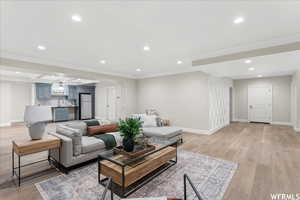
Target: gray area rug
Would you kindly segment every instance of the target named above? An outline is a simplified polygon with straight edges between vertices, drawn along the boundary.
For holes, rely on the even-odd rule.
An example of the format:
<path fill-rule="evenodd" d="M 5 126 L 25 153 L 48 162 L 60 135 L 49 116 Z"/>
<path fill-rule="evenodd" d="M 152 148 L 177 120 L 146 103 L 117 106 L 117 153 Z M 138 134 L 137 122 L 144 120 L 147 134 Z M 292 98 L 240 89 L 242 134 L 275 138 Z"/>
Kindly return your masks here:
<path fill-rule="evenodd" d="M 237 168 L 237 164 L 235 163 L 215 158 L 196 153 L 178 150 L 178 163 L 170 168 L 128 197 L 128 198 L 145 197 L 163 197 L 161 196 L 183 198 L 183 175 L 184 173 L 188 174 L 203 198 L 205 200 L 221 200 Z M 105 188 L 97 182 L 97 164 L 95 163 L 88 166 L 72 171 L 67 175 L 63 174 L 35 184 L 44 200 L 93 200 L 100 199 L 101 195 Z M 188 187 L 188 199 L 194 199 L 194 193 L 192 192 L 190 187 Z M 114 199 L 120 199 L 115 194 Z M 108 199 L 110 195 L 108 193 L 107 198 Z"/>

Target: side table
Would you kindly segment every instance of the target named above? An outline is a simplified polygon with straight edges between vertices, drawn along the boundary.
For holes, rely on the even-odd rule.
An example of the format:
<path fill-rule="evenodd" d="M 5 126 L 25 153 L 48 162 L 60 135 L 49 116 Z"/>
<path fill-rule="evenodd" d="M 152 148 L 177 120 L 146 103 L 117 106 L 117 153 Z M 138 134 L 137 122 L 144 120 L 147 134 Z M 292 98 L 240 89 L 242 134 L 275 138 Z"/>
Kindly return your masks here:
<path fill-rule="evenodd" d="M 13 146 L 12 151 L 12 177 L 16 176 L 18 179 L 18 186 L 20 186 L 21 182 L 21 168 L 24 167 L 35 164 L 40 162 L 47 161 L 48 161 L 50 165 L 52 160 L 53 161 L 60 165 L 60 152 L 61 142 L 59 138 L 50 135 L 48 135 L 39 140 L 29 140 L 31 139 L 23 140 L 13 140 L 12 143 Z M 33 154 L 36 153 L 41 152 L 43 151 L 48 151 L 48 155 L 48 159 L 41 160 L 24 165 L 21 166 L 21 157 L 27 155 Z M 51 150 L 52 149 L 59 149 L 59 159 L 58 161 L 53 157 L 50 155 L 49 150 Z M 15 167 L 15 162 L 14 155 L 15 153 L 18 157 L 18 165 L 19 166 Z"/>

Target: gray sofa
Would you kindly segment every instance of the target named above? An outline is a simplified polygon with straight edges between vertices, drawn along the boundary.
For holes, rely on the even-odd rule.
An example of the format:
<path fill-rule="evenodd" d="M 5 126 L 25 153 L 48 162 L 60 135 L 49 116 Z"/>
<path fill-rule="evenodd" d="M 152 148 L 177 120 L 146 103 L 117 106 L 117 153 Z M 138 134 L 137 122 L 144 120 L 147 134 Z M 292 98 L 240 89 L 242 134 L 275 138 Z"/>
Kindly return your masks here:
<path fill-rule="evenodd" d="M 60 162 L 65 172 L 68 172 L 68 169 L 73 166 L 91 160 L 96 159 L 99 154 L 107 151 L 104 142 L 100 139 L 93 137 L 87 136 L 87 124 L 83 121 L 72 121 L 70 122 L 58 123 L 55 130 L 49 131 L 48 130 L 48 134 L 55 136 L 61 139 L 60 159 L 59 158 L 59 151 L 56 149 L 51 150 L 50 153 L 56 160 L 60 160 Z M 169 126 L 165 126 L 163 127 L 144 127 L 143 130 L 144 135 L 149 136 L 151 141 L 159 143 L 166 143 L 176 141 L 182 141 L 182 130 L 178 128 Z M 117 145 L 122 145 L 122 138 L 119 132 L 114 132 L 112 133 L 106 133 L 114 136 L 116 141 Z M 67 133 L 62 133 L 65 129 Z"/>
<path fill-rule="evenodd" d="M 61 139 L 60 160 L 59 158 L 59 151 L 56 149 L 51 150 L 50 153 L 55 159 L 60 161 L 60 163 L 67 173 L 69 168 L 75 165 L 97 158 L 98 154 L 107 151 L 105 145 L 103 141 L 94 137 L 87 136 L 87 127 L 85 122 L 81 121 L 71 121 L 73 122 L 58 123 L 55 131 L 49 131 L 48 134 L 55 136 Z M 79 155 L 74 153 L 74 138 L 64 135 L 57 131 L 58 128 L 64 127 L 65 126 L 75 129 L 80 132 L 81 136 L 81 146 Z M 122 139 L 119 132 L 114 132 L 112 133 L 106 133 L 112 135 L 116 138 L 117 145 L 121 145 Z"/>

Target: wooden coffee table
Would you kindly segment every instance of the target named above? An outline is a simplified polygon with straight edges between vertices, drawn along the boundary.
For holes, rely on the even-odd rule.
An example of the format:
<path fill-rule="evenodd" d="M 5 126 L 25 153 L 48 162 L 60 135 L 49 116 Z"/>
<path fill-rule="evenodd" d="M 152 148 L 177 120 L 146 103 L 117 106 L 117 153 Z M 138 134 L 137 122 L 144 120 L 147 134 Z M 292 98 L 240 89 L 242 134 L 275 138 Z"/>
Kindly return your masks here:
<path fill-rule="evenodd" d="M 111 186 L 111 190 L 122 198 L 129 196 L 132 193 L 143 186 L 157 176 L 169 168 L 177 163 L 177 142 L 173 142 L 166 145 L 156 144 L 155 143 L 156 149 L 148 153 L 136 158 L 132 160 L 128 160 L 124 155 L 115 154 L 112 150 L 108 152 L 98 155 L 98 179 L 99 183 L 105 185 L 105 184 L 110 176 L 113 182 Z M 101 180 L 101 175 L 107 176 Z"/>

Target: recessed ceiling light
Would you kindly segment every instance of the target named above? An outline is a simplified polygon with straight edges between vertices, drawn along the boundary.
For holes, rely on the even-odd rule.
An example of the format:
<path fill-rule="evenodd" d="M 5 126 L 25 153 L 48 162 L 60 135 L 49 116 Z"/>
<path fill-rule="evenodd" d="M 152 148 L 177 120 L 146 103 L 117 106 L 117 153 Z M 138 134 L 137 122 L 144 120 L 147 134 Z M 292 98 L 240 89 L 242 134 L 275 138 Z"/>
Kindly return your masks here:
<path fill-rule="evenodd" d="M 252 60 L 245 60 L 245 63 L 248 64 L 252 63 Z"/>
<path fill-rule="evenodd" d="M 249 71 L 254 71 L 256 69 L 253 67 L 248 68 Z"/>
<path fill-rule="evenodd" d="M 101 60 L 100 63 L 102 64 L 106 64 L 106 60 Z"/>
<path fill-rule="evenodd" d="M 72 20 L 76 22 L 81 22 L 82 20 L 81 16 L 76 14 L 77 15 L 72 15 Z"/>
<path fill-rule="evenodd" d="M 180 59 L 179 61 L 178 59 L 177 64 L 182 64 L 183 63 Z"/>
<path fill-rule="evenodd" d="M 261 75 L 256 76 L 260 78 L 264 76 Z"/>
<path fill-rule="evenodd" d="M 150 47 L 146 45 L 146 46 L 143 47 L 144 51 L 149 51 L 150 49 Z"/>
<path fill-rule="evenodd" d="M 139 72 L 142 70 L 139 68 L 137 68 L 136 71 Z"/>
<path fill-rule="evenodd" d="M 239 24 L 244 22 L 244 18 L 242 17 L 239 17 L 235 18 L 233 22 L 236 24 Z"/>
<path fill-rule="evenodd" d="M 42 45 L 38 45 L 38 47 L 36 47 L 40 50 L 46 50 L 46 47 Z"/>
<path fill-rule="evenodd" d="M 14 73 L 19 74 L 21 73 L 17 71 Z"/>

